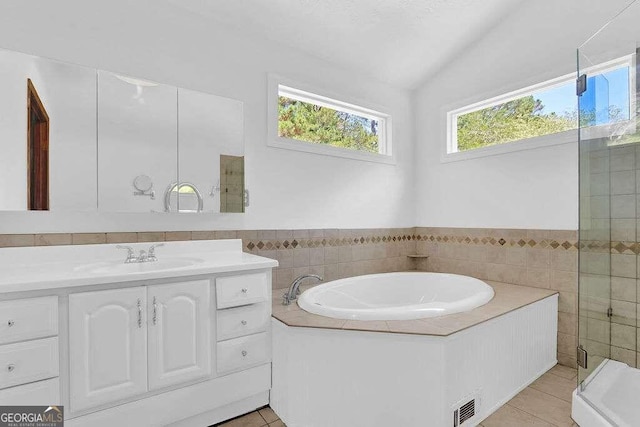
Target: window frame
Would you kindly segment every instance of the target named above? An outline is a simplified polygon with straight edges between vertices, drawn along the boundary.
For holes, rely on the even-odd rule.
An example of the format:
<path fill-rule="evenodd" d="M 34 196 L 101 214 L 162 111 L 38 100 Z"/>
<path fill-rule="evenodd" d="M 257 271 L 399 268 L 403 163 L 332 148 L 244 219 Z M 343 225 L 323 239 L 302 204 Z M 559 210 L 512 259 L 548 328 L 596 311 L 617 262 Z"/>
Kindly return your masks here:
<path fill-rule="evenodd" d="M 352 99 L 346 96 L 331 94 L 326 91 L 276 75 L 269 74 L 268 78 L 267 139 L 267 146 L 277 148 L 309 153 L 378 163 L 397 164 L 396 152 L 392 140 L 392 116 L 381 108 L 368 103 Z M 278 100 L 281 93 L 286 97 L 367 118 L 378 120 L 378 138 L 379 152 L 375 153 L 333 146 L 328 144 L 321 144 L 289 138 L 281 137 L 278 130 L 279 118 Z"/>
<path fill-rule="evenodd" d="M 480 101 L 453 109 L 449 109 L 446 113 L 446 138 L 441 157 L 441 162 L 444 163 L 503 154 L 520 151 L 570 143 L 578 141 L 578 131 L 581 139 L 589 139 L 609 136 L 609 128 L 608 124 L 575 129 L 507 142 L 500 144 L 463 151 L 457 151 L 457 118 L 462 115 L 487 108 L 533 94 L 542 90 L 553 89 L 568 83 L 575 83 L 577 76 L 574 72 Z M 630 93 L 635 90 L 635 53 L 600 64 L 586 68 L 582 71 L 588 75 L 601 74 L 626 66 L 630 68 L 629 77 L 629 83 Z M 630 119 L 626 122 L 632 122 L 636 104 L 635 96 L 629 96 Z M 635 130 L 635 125 L 631 129 Z"/>

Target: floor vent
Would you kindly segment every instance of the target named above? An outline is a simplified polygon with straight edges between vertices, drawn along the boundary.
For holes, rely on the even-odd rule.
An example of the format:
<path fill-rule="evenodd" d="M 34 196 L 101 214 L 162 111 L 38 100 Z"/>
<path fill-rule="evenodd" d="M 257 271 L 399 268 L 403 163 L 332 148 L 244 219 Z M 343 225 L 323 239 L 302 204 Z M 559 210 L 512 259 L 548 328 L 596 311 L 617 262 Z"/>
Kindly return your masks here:
<path fill-rule="evenodd" d="M 454 410 L 454 421 L 453 426 L 456 427 L 461 426 L 467 421 L 474 417 L 476 413 L 476 399 L 472 399 Z"/>

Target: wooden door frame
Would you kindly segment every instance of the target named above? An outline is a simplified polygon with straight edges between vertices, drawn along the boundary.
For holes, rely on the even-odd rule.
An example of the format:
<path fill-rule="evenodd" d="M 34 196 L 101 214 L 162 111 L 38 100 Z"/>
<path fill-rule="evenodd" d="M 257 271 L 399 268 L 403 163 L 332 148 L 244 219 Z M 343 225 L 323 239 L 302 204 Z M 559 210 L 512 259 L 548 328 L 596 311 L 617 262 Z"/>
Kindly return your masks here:
<path fill-rule="evenodd" d="M 33 131 L 31 121 L 32 111 L 37 111 L 39 122 L 43 125 L 47 138 L 47 144 L 49 141 L 49 116 L 39 95 L 31 79 L 27 78 L 27 83 L 27 210 L 33 210 L 31 195 L 31 186 L 32 166 L 31 162 L 32 154 L 32 145 L 31 136 Z M 50 173 L 49 166 L 49 158 L 47 158 L 47 211 L 49 208 L 49 177 Z M 47 145 L 47 151 L 50 149 Z"/>

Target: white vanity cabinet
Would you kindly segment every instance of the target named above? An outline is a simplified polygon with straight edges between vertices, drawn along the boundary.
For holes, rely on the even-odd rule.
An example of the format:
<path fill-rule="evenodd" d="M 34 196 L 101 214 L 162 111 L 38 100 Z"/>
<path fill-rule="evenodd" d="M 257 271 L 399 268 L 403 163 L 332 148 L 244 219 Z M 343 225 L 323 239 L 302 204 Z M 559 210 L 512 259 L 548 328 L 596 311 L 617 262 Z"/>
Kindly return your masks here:
<path fill-rule="evenodd" d="M 26 398 L 33 405 L 45 405 L 60 404 L 59 379 L 58 299 L 55 295 L 37 298 L 27 298 L 0 302 L 0 405 L 16 405 L 25 404 Z"/>
<path fill-rule="evenodd" d="M 150 389 L 156 389 L 207 376 L 211 373 L 210 352 L 210 289 L 211 285 L 209 280 L 152 286 L 148 287 L 148 303 L 150 316 L 148 320 L 148 380 Z"/>
<path fill-rule="evenodd" d="M 242 240 L 215 241 L 166 242 L 156 263 L 141 264 L 112 261 L 113 254 L 122 255 L 115 245 L 87 245 L 80 247 L 0 248 L 0 305 L 0 405 L 64 405 L 66 427 L 110 427 L 114 425 L 205 427 L 251 411 L 268 403 L 271 384 L 271 269 L 277 265 L 276 261 L 242 252 Z M 15 260 L 29 259 L 44 268 L 22 268 Z M 142 244 L 135 250 L 149 248 Z"/>
<path fill-rule="evenodd" d="M 146 287 L 129 288 L 71 294 L 69 298 L 69 326 L 70 398 L 71 410 L 76 411 L 113 401 L 121 400 L 147 391 L 147 358 Z"/>
<path fill-rule="evenodd" d="M 72 294 L 69 296 L 71 399 L 71 409 L 75 411 L 122 399 L 156 389 L 208 376 L 210 372 L 210 341 L 209 337 L 210 301 L 210 280 L 199 280 L 149 286 Z"/>
<path fill-rule="evenodd" d="M 271 307 L 270 302 L 270 284 L 266 273 L 255 273 L 216 278 L 217 309 L 217 370 L 220 374 L 246 368 L 269 360 L 271 351 L 270 342 L 270 335 L 266 332 L 270 324 Z"/>

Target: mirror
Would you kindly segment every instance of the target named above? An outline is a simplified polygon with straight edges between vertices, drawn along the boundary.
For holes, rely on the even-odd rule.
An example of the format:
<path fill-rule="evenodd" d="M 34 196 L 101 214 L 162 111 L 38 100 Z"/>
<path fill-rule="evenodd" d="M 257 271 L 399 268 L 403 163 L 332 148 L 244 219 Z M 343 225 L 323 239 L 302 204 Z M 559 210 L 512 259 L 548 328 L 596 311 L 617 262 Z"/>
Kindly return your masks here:
<path fill-rule="evenodd" d="M 154 185 L 162 189 L 177 181 L 177 88 L 98 70 L 98 206 L 101 212 L 165 212 L 163 200 L 155 197 L 148 196 L 147 191 L 141 191 L 145 186 Z M 143 187 L 138 188 L 136 182 Z"/>
<path fill-rule="evenodd" d="M 0 165 L 0 210 L 9 211 L 31 210 L 48 211 L 81 211 L 94 210 L 96 205 L 96 97 L 95 70 L 10 51 L 0 50 L 0 140 L 3 144 Z"/>
<path fill-rule="evenodd" d="M 105 71 L 101 71 L 0 49 L 0 137 L 4 148 L 0 161 L 0 210 L 79 211 L 189 213 L 245 212 L 243 103 L 234 100 Z"/>
<path fill-rule="evenodd" d="M 244 212 L 244 159 L 243 130 L 243 104 L 238 101 L 200 92 L 183 89 L 178 89 L 179 129 L 179 177 L 182 185 L 187 184 L 195 190 L 191 193 L 179 192 L 177 203 L 171 204 L 180 212 L 192 212 L 195 201 L 190 199 L 195 194 L 202 198 L 200 204 L 203 212 L 229 212 L 240 213 Z M 242 175 L 238 171 L 234 176 L 236 183 L 232 190 L 239 193 L 239 200 L 228 204 L 225 184 L 228 180 L 222 165 L 228 166 L 223 158 L 230 157 L 237 158 L 235 169 L 242 170 Z"/>

